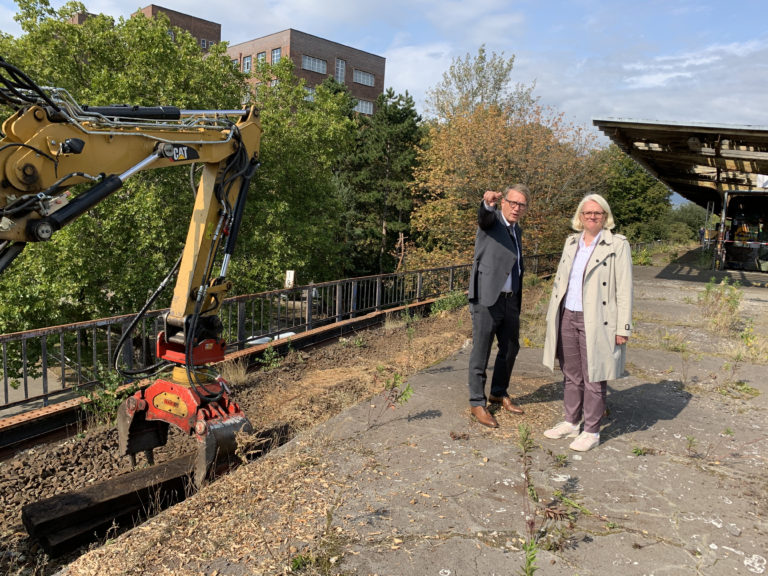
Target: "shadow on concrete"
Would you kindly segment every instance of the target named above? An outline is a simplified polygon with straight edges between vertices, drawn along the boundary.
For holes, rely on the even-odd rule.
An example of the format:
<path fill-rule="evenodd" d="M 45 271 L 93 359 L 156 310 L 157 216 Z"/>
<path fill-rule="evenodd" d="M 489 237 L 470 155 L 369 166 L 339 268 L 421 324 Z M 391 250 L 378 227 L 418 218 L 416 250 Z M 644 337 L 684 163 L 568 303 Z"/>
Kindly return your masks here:
<path fill-rule="evenodd" d="M 699 247 L 683 254 L 667 265 L 655 277 L 660 279 L 706 283 L 713 278 L 719 284 L 724 278 L 728 278 L 733 283 L 738 282 L 743 286 L 768 287 L 768 273 L 742 270 L 716 270 L 710 269 L 702 265 L 707 261 Z"/>
<path fill-rule="evenodd" d="M 609 385 L 607 403 L 608 413 L 600 433 L 602 439 L 606 440 L 637 431 L 649 429 L 659 422 L 673 420 L 687 407 L 692 395 L 681 389 L 678 381 L 663 380 L 657 383 L 644 383 L 625 388 L 618 389 Z"/>
<path fill-rule="evenodd" d="M 626 386 L 620 381 L 615 382 L 618 386 L 608 385 L 607 408 L 607 416 L 603 418 L 600 434 L 602 441 L 636 431 L 649 429 L 660 421 L 672 421 L 685 409 L 691 398 L 691 394 L 682 390 L 680 381 L 664 380 L 657 383 L 644 383 Z M 556 401 L 562 403 L 564 388 L 562 380 L 544 384 L 529 394 L 517 397 L 516 401 L 522 406 L 531 403 Z"/>

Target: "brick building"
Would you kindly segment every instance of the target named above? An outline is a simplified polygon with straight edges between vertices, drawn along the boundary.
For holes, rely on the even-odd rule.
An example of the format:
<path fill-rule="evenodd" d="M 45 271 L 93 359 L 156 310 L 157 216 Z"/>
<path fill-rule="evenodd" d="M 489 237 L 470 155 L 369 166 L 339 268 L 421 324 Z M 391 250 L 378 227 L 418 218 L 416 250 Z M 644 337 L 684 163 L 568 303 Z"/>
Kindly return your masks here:
<path fill-rule="evenodd" d="M 152 4 L 140 10 L 147 18 L 153 18 L 162 12 L 168 17 L 171 26 L 177 27 L 187 31 L 196 39 L 201 48 L 205 51 L 211 46 L 221 41 L 221 25 L 211 21 L 195 17 L 182 13 Z"/>
<path fill-rule="evenodd" d="M 309 90 L 321 83 L 329 76 L 333 76 L 337 81 L 346 85 L 354 98 L 358 100 L 356 111 L 365 114 L 373 114 L 376 99 L 384 90 L 385 58 L 293 29 L 288 29 L 283 31 L 230 46 L 227 51 L 236 67 L 243 72 L 250 72 L 259 60 L 274 64 L 282 58 L 289 58 L 293 61 L 295 73 L 298 77 L 304 79 Z"/>

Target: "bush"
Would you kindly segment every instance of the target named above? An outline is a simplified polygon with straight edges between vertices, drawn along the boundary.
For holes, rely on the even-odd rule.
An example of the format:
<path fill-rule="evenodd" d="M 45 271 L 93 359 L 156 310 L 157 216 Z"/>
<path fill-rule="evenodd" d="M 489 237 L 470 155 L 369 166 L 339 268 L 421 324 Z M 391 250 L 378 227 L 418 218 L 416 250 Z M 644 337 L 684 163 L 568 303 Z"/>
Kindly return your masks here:
<path fill-rule="evenodd" d="M 634 265 L 647 266 L 652 265 L 652 260 L 650 252 L 647 248 L 644 248 L 638 251 L 637 251 L 632 254 L 632 261 Z"/>
<path fill-rule="evenodd" d="M 436 315 L 443 311 L 449 311 L 457 309 L 467 305 L 468 303 L 468 297 L 463 291 L 454 291 L 445 296 L 438 299 L 431 305 L 430 314 L 432 315 Z"/>

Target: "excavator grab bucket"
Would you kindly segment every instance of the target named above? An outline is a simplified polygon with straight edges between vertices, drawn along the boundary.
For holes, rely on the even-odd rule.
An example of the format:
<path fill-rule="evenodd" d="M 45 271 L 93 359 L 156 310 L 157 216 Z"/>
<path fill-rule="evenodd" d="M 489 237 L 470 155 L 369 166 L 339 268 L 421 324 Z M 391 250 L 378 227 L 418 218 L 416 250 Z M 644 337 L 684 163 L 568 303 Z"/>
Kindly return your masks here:
<path fill-rule="evenodd" d="M 226 421 L 208 422 L 208 432 L 203 436 L 198 436 L 199 443 L 193 473 L 194 484 L 199 488 L 207 481 L 215 478 L 219 473 L 230 469 L 240 461 L 238 453 L 238 434 L 248 434 L 252 433 L 251 425 L 245 415 L 229 417 Z"/>
<path fill-rule="evenodd" d="M 251 424 L 237 403 L 230 400 L 223 382 L 219 379 L 194 387 L 182 384 L 177 380 L 158 379 L 151 385 L 138 391 L 123 402 L 118 411 L 118 427 L 120 455 L 128 455 L 135 466 L 135 455 L 140 452 L 145 453 L 149 465 L 154 463 L 153 449 L 166 444 L 169 426 L 173 425 L 187 435 L 195 437 L 197 448 L 193 473 L 195 484 L 199 487 L 225 469 L 237 464 L 238 433 L 252 433 Z"/>

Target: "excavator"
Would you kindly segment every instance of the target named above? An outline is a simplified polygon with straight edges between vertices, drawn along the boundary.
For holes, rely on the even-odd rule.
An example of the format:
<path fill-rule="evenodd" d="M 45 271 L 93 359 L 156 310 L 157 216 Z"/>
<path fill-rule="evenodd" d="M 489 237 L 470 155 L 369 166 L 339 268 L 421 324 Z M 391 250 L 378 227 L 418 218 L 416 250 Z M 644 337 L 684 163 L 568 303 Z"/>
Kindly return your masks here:
<path fill-rule="evenodd" d="M 139 389 L 121 403 L 118 413 L 119 448 L 121 456 L 129 456 L 135 467 L 137 454 L 142 452 L 153 465 L 153 449 L 166 444 L 170 425 L 179 429 L 197 442 L 193 476 L 199 486 L 234 455 L 238 433 L 251 431 L 251 425 L 222 378 L 213 370 L 216 363 L 224 359 L 226 347 L 219 311 L 232 283 L 226 277 L 243 215 L 249 185 L 258 165 L 261 128 L 258 111 L 254 106 L 240 110 L 184 110 L 169 106 L 80 106 L 65 89 L 39 86 L 19 69 L 0 57 L 0 103 L 15 111 L 3 122 L 0 143 L 0 272 L 7 268 L 30 242 L 48 242 L 54 234 L 121 188 L 126 180 L 139 172 L 183 165 L 202 168 L 186 240 L 180 259 L 123 335 L 120 348 L 138 320 L 175 275 L 173 297 L 156 344 L 157 363 L 148 373 L 157 379 L 141 379 Z M 120 371 L 133 377 L 138 371 Z"/>

